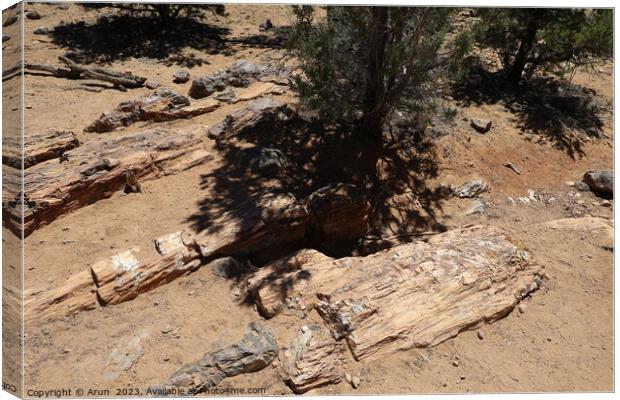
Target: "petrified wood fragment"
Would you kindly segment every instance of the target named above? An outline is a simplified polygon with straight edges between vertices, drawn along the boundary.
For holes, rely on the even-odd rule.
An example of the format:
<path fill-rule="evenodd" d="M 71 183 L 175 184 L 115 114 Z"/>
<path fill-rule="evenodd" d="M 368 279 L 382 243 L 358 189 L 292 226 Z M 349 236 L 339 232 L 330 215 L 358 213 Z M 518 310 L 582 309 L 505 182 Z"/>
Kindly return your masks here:
<path fill-rule="evenodd" d="M 229 346 L 216 351 L 205 354 L 203 358 L 193 363 L 188 364 L 172 375 L 168 381 L 161 386 L 151 389 L 157 394 L 167 394 L 167 388 L 182 388 L 189 394 L 197 394 L 217 385 L 225 378 L 258 371 L 266 367 L 275 359 L 278 347 L 276 339 L 272 331 L 268 328 L 256 322 L 251 322 L 248 327 L 246 333 L 240 343 Z"/>
<path fill-rule="evenodd" d="M 196 235 L 196 243 L 202 256 L 206 258 L 213 258 L 214 256 L 245 255 L 299 241 L 304 237 L 308 215 L 302 204 L 297 201 L 293 195 L 286 193 L 267 193 L 252 196 L 233 209 L 224 213 L 211 223 L 209 227 Z"/>
<path fill-rule="evenodd" d="M 47 160 L 61 157 L 64 152 L 72 149 L 80 145 L 79 141 L 73 132 L 67 131 L 60 131 L 53 129 L 42 132 L 33 134 L 25 134 L 24 139 L 23 148 L 24 168 L 28 168 L 34 165 Z M 2 159 L 4 164 L 17 168 L 21 168 L 22 149 L 20 141 L 14 141 L 9 138 L 4 138 Z"/>
<path fill-rule="evenodd" d="M 341 364 L 342 346 L 331 337 L 330 332 L 313 323 L 313 325 L 303 326 L 298 334 L 292 341 L 287 349 L 281 351 L 279 356 L 280 362 L 280 374 L 283 380 L 297 395 L 312 389 L 328 384 L 340 382 L 342 374 L 338 368 Z"/>
<path fill-rule="evenodd" d="M 109 139 L 92 140 L 81 146 L 64 153 L 65 161 L 51 160 L 37 164 L 26 170 L 24 174 L 24 231 L 27 236 L 40 225 L 49 223 L 60 216 L 107 197 L 124 188 L 126 181 L 125 173 L 131 170 L 140 181 L 149 180 L 183 171 L 210 160 L 211 156 L 207 150 L 200 135 L 184 131 L 160 129 L 154 129 Z M 19 227 L 16 222 L 20 219 L 9 216 L 6 224 L 17 233 Z M 5 207 L 9 214 L 17 214 L 16 210 Z M 3 199 L 5 203 L 13 200 Z"/>
<path fill-rule="evenodd" d="M 434 236 L 426 242 L 416 242 L 402 245 L 365 257 L 352 257 L 313 263 L 314 254 L 305 264 L 300 262 L 298 271 L 278 272 L 282 262 L 265 267 L 260 273 L 263 278 L 253 280 L 254 291 L 260 305 L 259 310 L 278 310 L 284 303 L 305 309 L 315 306 L 336 337 L 345 338 L 355 358 L 360 359 L 390 351 L 432 346 L 456 335 L 463 330 L 481 323 L 495 320 L 510 312 L 524 296 L 538 288 L 541 283 L 542 268 L 529 260 L 529 255 L 511 242 L 509 235 L 498 229 L 487 226 L 477 226 L 472 228 L 458 229 Z"/>
<path fill-rule="evenodd" d="M 120 103 L 114 111 L 104 113 L 96 120 L 83 130 L 86 132 L 108 132 L 120 127 L 131 125 L 139 121 L 145 121 L 160 122 L 192 117 L 213 111 L 218 108 L 220 103 L 214 100 L 207 100 L 190 105 L 190 100 L 186 97 L 175 93 L 169 89 L 165 88 L 160 88 L 147 95 L 131 100 Z"/>

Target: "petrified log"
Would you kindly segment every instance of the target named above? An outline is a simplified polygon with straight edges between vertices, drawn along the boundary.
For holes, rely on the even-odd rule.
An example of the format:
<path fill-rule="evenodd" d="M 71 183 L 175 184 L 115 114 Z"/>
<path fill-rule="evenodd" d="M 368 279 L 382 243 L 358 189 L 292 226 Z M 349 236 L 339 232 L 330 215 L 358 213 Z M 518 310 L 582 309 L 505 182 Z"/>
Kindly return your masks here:
<path fill-rule="evenodd" d="M 64 161 L 51 160 L 37 164 L 26 170 L 24 174 L 25 203 L 24 208 L 24 230 L 26 236 L 42 224 L 49 223 L 61 215 L 71 212 L 86 205 L 110 196 L 115 192 L 122 189 L 126 183 L 125 172 L 132 171 L 138 179 L 143 181 L 181 172 L 210 160 L 211 156 L 205 147 L 202 137 L 198 134 L 177 130 L 173 131 L 159 128 L 104 140 L 93 140 L 64 153 Z M 19 232 L 19 226 L 14 222 L 20 218 L 8 218 L 7 223 L 12 230 Z M 9 214 L 16 214 L 16 210 L 8 210 Z"/>
<path fill-rule="evenodd" d="M 207 100 L 196 104 L 190 105 L 190 100 L 186 97 L 175 93 L 169 89 L 165 88 L 160 88 L 149 94 L 136 99 L 120 103 L 114 111 L 104 113 L 96 120 L 84 129 L 85 132 L 108 132 L 120 127 L 129 126 L 139 121 L 145 121 L 160 122 L 192 117 L 210 112 L 218 108 L 220 103 L 214 100 Z"/>
<path fill-rule="evenodd" d="M 95 286 L 90 271 L 83 271 L 70 277 L 65 284 L 57 288 L 49 289 L 32 290 L 24 293 L 24 319 L 27 321 L 41 321 L 54 318 L 60 318 L 72 315 L 84 310 L 91 310 L 97 307 L 97 302 L 95 292 Z"/>
<path fill-rule="evenodd" d="M 306 200 L 306 206 L 308 210 L 310 219 L 308 232 L 308 236 L 311 241 L 321 243 L 356 239 L 366 234 L 370 206 L 362 191 L 357 189 L 354 185 L 338 183 L 321 188 L 310 195 Z"/>
<path fill-rule="evenodd" d="M 23 156 L 24 168 L 28 168 L 41 162 L 51 159 L 61 157 L 65 151 L 70 150 L 80 145 L 79 141 L 73 132 L 50 129 L 40 133 L 25 135 L 23 146 Z M 4 149 L 2 159 L 4 164 L 17 168 L 21 168 L 21 162 L 22 154 L 21 143 L 5 138 L 3 142 Z"/>
<path fill-rule="evenodd" d="M 196 235 L 195 242 L 202 256 L 206 258 L 220 257 L 232 255 L 247 255 L 303 240 L 308 216 L 306 209 L 290 193 L 261 193 L 250 197 L 232 210 L 226 212 L 211 223 L 210 227 Z"/>
<path fill-rule="evenodd" d="M 170 234 L 158 241 L 167 244 L 159 247 L 160 251 L 165 247 L 165 255 L 158 257 L 150 257 L 139 258 L 139 251 L 135 249 L 128 250 L 96 263 L 91 268 L 93 279 L 97 288 L 97 295 L 100 302 L 106 305 L 115 304 L 132 299 L 140 294 L 192 271 L 201 266 L 198 253 L 190 245 L 186 245 L 182 240 L 170 241 Z"/>
<path fill-rule="evenodd" d="M 583 182 L 585 182 L 593 192 L 601 193 L 610 195 L 613 194 L 614 178 L 614 170 L 600 170 L 598 171 L 589 171 L 583 175 Z"/>
<path fill-rule="evenodd" d="M 75 79 L 88 79 L 99 80 L 113 84 L 117 88 L 124 91 L 127 88 L 135 88 L 144 86 L 146 78 L 135 76 L 129 72 L 119 72 L 99 67 L 93 67 L 80 65 L 64 56 L 59 56 L 59 60 L 67 66 L 65 67 L 60 67 L 47 64 L 28 63 L 28 62 L 23 63 L 23 73 L 42 72 L 46 72 L 56 77 Z M 19 64 L 3 71 L 3 81 L 10 79 L 22 74 L 22 64 Z"/>
<path fill-rule="evenodd" d="M 223 121 L 209 130 L 208 136 L 219 141 L 225 140 L 234 136 L 238 135 L 247 129 L 251 129 L 264 122 L 279 120 L 285 120 L 289 118 L 292 112 L 285 103 L 279 101 L 269 97 L 263 97 L 249 103 L 247 106 L 234 112 L 226 117 Z"/>
<path fill-rule="evenodd" d="M 229 346 L 216 351 L 205 354 L 202 359 L 184 366 L 170 377 L 168 381 L 161 386 L 149 389 L 156 395 L 163 395 L 168 393 L 168 388 L 185 390 L 186 394 L 193 395 L 198 394 L 218 385 L 223 379 L 245 373 L 256 372 L 266 367 L 275 359 L 278 347 L 276 339 L 272 331 L 268 328 L 256 322 L 251 322 L 248 327 L 246 333 L 240 343 Z"/>
<path fill-rule="evenodd" d="M 269 279 L 255 279 L 252 286 L 261 310 L 276 310 L 287 302 L 289 306 L 305 309 L 315 307 L 336 336 L 345 338 L 354 356 L 358 360 L 377 354 L 416 347 L 433 346 L 454 336 L 464 329 L 500 318 L 510 312 L 522 298 L 541 285 L 542 268 L 529 261 L 529 255 L 513 244 L 505 232 L 489 226 L 477 226 L 472 228 L 458 229 L 434 236 L 426 242 L 416 242 L 402 245 L 365 257 L 353 257 L 301 265 L 299 270 L 282 273 L 277 272 L 278 266 L 267 266 L 261 273 Z"/>
<path fill-rule="evenodd" d="M 274 71 L 265 66 L 259 65 L 247 60 L 238 60 L 225 70 L 221 70 L 214 73 L 194 80 L 188 93 L 190 97 L 197 99 L 209 96 L 215 92 L 225 90 L 228 86 L 241 87 L 246 87 L 261 77 Z"/>
<path fill-rule="evenodd" d="M 280 375 L 285 382 L 297 395 L 327 384 L 340 383 L 342 374 L 338 368 L 342 363 L 341 356 L 343 352 L 341 346 L 331 336 L 329 332 L 318 325 L 314 324 L 309 326 L 303 326 L 298 334 L 291 342 L 288 348 L 280 352 Z"/>

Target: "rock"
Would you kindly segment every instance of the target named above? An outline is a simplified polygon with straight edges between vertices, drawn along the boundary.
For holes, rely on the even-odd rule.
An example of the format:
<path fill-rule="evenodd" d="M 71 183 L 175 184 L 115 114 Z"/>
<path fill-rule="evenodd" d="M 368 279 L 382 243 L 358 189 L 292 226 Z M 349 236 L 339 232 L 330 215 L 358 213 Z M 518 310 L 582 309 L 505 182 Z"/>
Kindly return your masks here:
<path fill-rule="evenodd" d="M 231 90 L 225 92 L 219 93 L 213 97 L 217 100 L 222 101 L 227 103 L 231 103 L 234 102 L 236 96 L 234 92 Z"/>
<path fill-rule="evenodd" d="M 11 39 L 11 36 L 7 35 L 3 35 L 2 37 L 2 41 L 3 43 Z"/>
<path fill-rule="evenodd" d="M 462 186 L 457 188 L 453 189 L 453 195 L 462 198 L 471 198 L 476 196 L 488 190 L 489 186 L 485 181 L 479 180 L 475 180 Z"/>
<path fill-rule="evenodd" d="M 607 207 L 612 207 L 612 205 L 611 201 L 607 200 L 603 200 L 600 204 L 600 206 Z"/>
<path fill-rule="evenodd" d="M 526 306 L 523 304 L 519 304 L 517 308 L 519 312 L 519 313 L 524 314 L 526 310 Z"/>
<path fill-rule="evenodd" d="M 573 187 L 575 186 L 575 182 L 573 181 L 566 181 L 565 184 L 566 186 Z"/>
<path fill-rule="evenodd" d="M 209 138 L 221 141 L 237 135 L 246 130 L 251 129 L 260 124 L 274 124 L 279 120 L 287 119 L 293 112 L 286 104 L 282 102 L 269 97 L 263 97 L 251 102 L 246 106 L 226 116 L 224 120 L 209 130 L 208 135 Z"/>
<path fill-rule="evenodd" d="M 485 336 L 483 332 L 482 331 L 478 331 L 477 334 L 478 339 L 483 340 Z"/>
<path fill-rule="evenodd" d="M 41 15 L 36 11 L 32 10 L 27 12 L 26 13 L 25 15 L 27 19 L 36 20 L 41 19 Z"/>
<path fill-rule="evenodd" d="M 266 31 L 267 31 L 273 28 L 273 24 L 271 20 L 269 19 L 267 19 L 259 25 L 259 31 L 263 32 Z"/>
<path fill-rule="evenodd" d="M 333 244 L 338 241 L 356 240 L 367 232 L 368 225 L 368 215 L 370 211 L 370 205 L 363 192 L 352 184 L 335 183 L 316 190 L 304 201 L 309 214 L 308 238 L 311 242 Z"/>
<path fill-rule="evenodd" d="M 454 367 L 458 367 L 460 365 L 458 360 L 454 360 L 453 359 L 452 364 Z"/>
<path fill-rule="evenodd" d="M 190 76 L 189 72 L 182 70 L 178 71 L 173 74 L 173 82 L 179 84 L 188 82 L 190 78 Z"/>
<path fill-rule="evenodd" d="M 158 88 L 162 86 L 162 85 L 159 81 L 150 79 L 145 82 L 145 87 L 148 89 L 153 90 Z"/>
<path fill-rule="evenodd" d="M 361 382 L 361 380 L 359 376 L 354 376 L 351 381 L 351 384 L 354 389 L 356 389 L 360 386 Z"/>
<path fill-rule="evenodd" d="M 246 273 L 250 270 L 251 266 L 249 260 L 243 258 L 233 257 L 224 257 L 211 261 L 208 265 L 211 269 L 215 275 L 226 279 L 235 278 L 239 277 Z"/>
<path fill-rule="evenodd" d="M 466 216 L 477 214 L 485 214 L 488 210 L 488 206 L 486 202 L 480 199 L 476 201 L 475 201 L 473 205 L 468 209 L 464 212 Z"/>
<path fill-rule="evenodd" d="M 503 165 L 505 166 L 513 171 L 519 175 L 521 174 L 520 170 L 513 164 L 511 162 L 507 162 Z"/>
<path fill-rule="evenodd" d="M 481 133 L 486 133 L 491 129 L 492 125 L 492 120 L 488 119 L 476 118 L 471 120 L 471 126 L 477 131 Z"/>
<path fill-rule="evenodd" d="M 288 386 L 297 394 L 304 393 L 312 389 L 329 384 L 340 382 L 342 374 L 337 370 L 341 364 L 339 360 L 343 351 L 342 346 L 333 339 L 328 331 L 319 325 L 314 324 L 309 326 L 304 326 L 291 342 L 287 349 L 280 352 L 280 375 L 284 382 Z"/>
<path fill-rule="evenodd" d="M 253 174 L 264 176 L 275 176 L 280 174 L 287 165 L 287 160 L 283 153 L 279 150 L 271 148 L 259 147 L 252 147 L 240 150 L 237 158 L 236 165 L 240 170 L 250 172 Z"/>
<path fill-rule="evenodd" d="M 488 322 L 501 318 L 516 307 L 524 296 L 537 289 L 542 281 L 542 267 L 530 260 L 530 255 L 512 242 L 508 233 L 494 227 L 482 225 L 454 230 L 432 236 L 425 241 L 404 244 L 363 257 L 348 257 L 332 260 L 315 251 L 304 250 L 264 266 L 248 279 L 248 288 L 255 297 L 259 312 L 267 317 L 276 313 L 289 303 L 302 310 L 315 309 L 332 332 L 334 339 L 344 338 L 356 360 L 407 349 L 434 346 L 483 321 Z"/>
<path fill-rule="evenodd" d="M 219 103 L 213 100 L 209 100 L 190 105 L 190 100 L 186 97 L 178 94 L 165 87 L 162 87 L 149 94 L 138 98 L 120 103 L 113 111 L 104 113 L 96 120 L 84 129 L 85 132 L 95 132 L 99 133 L 108 132 L 121 127 L 129 126 L 139 121 L 163 122 L 177 119 L 190 118 L 199 115 L 211 112 L 219 107 Z"/>
<path fill-rule="evenodd" d="M 345 381 L 350 384 L 352 382 L 352 378 L 351 374 L 347 372 L 346 374 L 345 372 L 344 378 L 345 376 Z"/>
<path fill-rule="evenodd" d="M 582 192 L 585 192 L 590 190 L 590 187 L 584 182 L 580 181 L 575 183 L 574 187 L 578 190 Z"/>
<path fill-rule="evenodd" d="M 166 389 L 174 389 L 183 388 L 187 393 L 198 394 L 218 385 L 223 379 L 246 373 L 256 372 L 266 367 L 275 359 L 278 349 L 276 338 L 271 330 L 257 322 L 251 322 L 241 342 L 206 354 L 200 360 L 185 365 L 170 377 L 167 382 L 160 386 L 155 388 L 156 393 L 166 393 Z"/>
<path fill-rule="evenodd" d="M 41 27 L 36 28 L 33 33 L 36 34 L 41 35 L 45 35 L 50 33 L 50 29 L 48 27 L 44 26 L 39 26 Z"/>
<path fill-rule="evenodd" d="M 4 21 L 3 26 L 4 27 L 10 26 L 11 25 L 18 21 L 19 18 L 18 15 L 11 15 Z"/>
<path fill-rule="evenodd" d="M 597 193 L 604 194 L 613 194 L 614 176 L 613 170 L 600 170 L 598 171 L 590 171 L 584 174 L 583 181 L 589 186 L 590 190 Z"/>
<path fill-rule="evenodd" d="M 225 70 L 217 71 L 215 73 L 193 80 L 189 93 L 189 96 L 195 99 L 206 97 L 216 92 L 225 90 L 227 86 L 240 87 L 246 87 L 264 75 L 273 72 L 265 66 L 259 65 L 247 60 L 238 60 Z"/>
<path fill-rule="evenodd" d="M 171 325 L 167 324 L 161 329 L 161 333 L 164 334 L 166 334 L 172 332 L 174 328 Z"/>

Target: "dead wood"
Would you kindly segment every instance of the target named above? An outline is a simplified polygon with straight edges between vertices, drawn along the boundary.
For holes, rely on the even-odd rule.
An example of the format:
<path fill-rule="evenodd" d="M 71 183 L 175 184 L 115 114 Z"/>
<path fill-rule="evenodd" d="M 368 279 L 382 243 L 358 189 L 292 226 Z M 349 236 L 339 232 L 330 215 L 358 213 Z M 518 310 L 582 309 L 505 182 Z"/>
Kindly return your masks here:
<path fill-rule="evenodd" d="M 476 324 L 493 321 L 509 313 L 521 299 L 541 284 L 542 268 L 528 260 L 528 254 L 513 244 L 506 232 L 487 226 L 478 226 L 470 228 L 454 230 L 431 237 L 428 241 L 405 244 L 365 257 L 352 257 L 333 260 L 323 260 L 316 254 L 304 258 L 308 262 L 289 272 L 282 272 L 282 265 L 296 265 L 288 260 L 299 258 L 297 253 L 264 268 L 250 281 L 260 312 L 269 317 L 286 306 L 303 310 L 317 309 L 336 337 L 345 338 L 355 358 L 360 359 L 392 351 L 420 347 L 433 346 Z"/>

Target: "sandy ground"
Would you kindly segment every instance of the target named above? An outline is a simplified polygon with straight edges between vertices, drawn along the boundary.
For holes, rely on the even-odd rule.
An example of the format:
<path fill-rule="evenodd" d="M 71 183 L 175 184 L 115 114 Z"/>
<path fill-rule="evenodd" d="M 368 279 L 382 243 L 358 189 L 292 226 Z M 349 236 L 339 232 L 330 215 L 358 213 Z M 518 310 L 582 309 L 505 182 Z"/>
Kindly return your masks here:
<path fill-rule="evenodd" d="M 586 170 L 612 167 L 612 115 L 606 115 L 603 129 L 610 138 L 585 141 L 577 155 L 519 127 L 514 115 L 501 104 L 466 104 L 456 97 L 448 102 L 460 110 L 449 134 L 436 143 L 438 174 L 429 184 L 460 184 L 479 177 L 490 183 L 492 189 L 481 196 L 491 207 L 486 215 L 464 216 L 473 200 L 451 198 L 443 202 L 436 218 L 448 228 L 473 223 L 485 223 L 504 227 L 544 266 L 550 278 L 548 284 L 525 301 L 524 313 L 514 312 L 503 319 L 479 329 L 485 338 L 480 339 L 476 332 L 464 332 L 432 349 L 413 350 L 362 362 L 347 360 L 347 371 L 360 376 L 363 384 L 356 391 L 345 383 L 316 389 L 309 394 L 364 394 L 573 391 L 613 391 L 613 252 L 603 248 L 595 234 L 570 231 L 550 231 L 539 227 L 541 222 L 572 216 L 599 216 L 613 223 L 612 209 L 601 205 L 602 199 L 567 186 L 565 181 L 578 181 Z M 240 340 L 249 322 L 261 319 L 251 306 L 238 305 L 233 284 L 204 268 L 128 302 L 83 313 L 64 320 L 28 325 L 25 337 L 25 388 L 45 390 L 58 387 L 91 388 L 116 394 L 116 389 L 135 388 L 140 390 L 163 381 L 185 363 L 193 361 L 206 352 Z M 188 217 L 200 211 L 200 203 L 214 195 L 212 185 L 203 185 L 203 178 L 224 162 L 213 146 L 214 160 L 180 174 L 142 183 L 144 194 L 118 194 L 65 216 L 36 231 L 25 240 L 25 287 L 59 285 L 69 276 L 118 251 L 136 245 L 147 247 L 157 236 L 192 226 Z M 91 137 L 81 130 L 101 114 L 113 108 L 120 102 L 149 92 L 145 88 L 124 93 L 107 87 L 96 93 L 85 89 L 83 82 L 40 76 L 28 76 L 26 84 L 26 134 L 48 128 L 74 130 L 84 142 Z M 258 24 L 270 17 L 276 26 L 286 25 L 291 17 L 285 6 L 227 6 L 228 16 L 209 19 L 214 25 L 231 29 L 226 35 L 231 55 L 191 46 L 177 49 L 176 54 L 209 61 L 187 70 L 194 76 L 206 75 L 241 58 L 264 61 L 266 56 L 277 58 L 282 51 L 240 41 L 259 34 Z M 39 25 L 51 27 L 81 21 L 91 24 L 106 10 L 86 12 L 75 5 L 65 6 L 38 4 L 27 7 L 41 12 L 42 20 L 25 20 L 26 59 L 32 62 L 55 63 L 56 57 L 76 48 L 54 42 L 53 36 L 32 34 Z M 191 83 L 172 85 L 172 74 L 183 67 L 162 59 L 126 56 L 105 63 L 108 67 L 159 80 L 185 95 Z M 268 395 L 292 393 L 277 376 L 277 368 L 269 367 L 259 372 L 226 379 L 221 387 L 265 388 Z M 283 314 L 263 322 L 276 331 L 280 345 L 286 345 L 300 325 L 320 320 L 314 312 L 305 319 Z M 579 72 L 574 82 L 595 90 L 600 97 L 612 101 L 612 66 L 605 66 L 594 76 Z M 233 109 L 232 105 L 190 120 L 165 123 L 169 127 L 212 126 Z M 495 124 L 488 135 L 479 135 L 464 121 L 478 115 L 490 115 Z M 527 197 L 531 188 L 554 201 L 512 202 L 509 198 Z M 142 129 L 141 123 L 106 134 L 111 137 Z M 13 38 L 3 44 L 3 52 L 16 51 Z M 502 165 L 508 160 L 520 168 L 520 176 Z"/>

